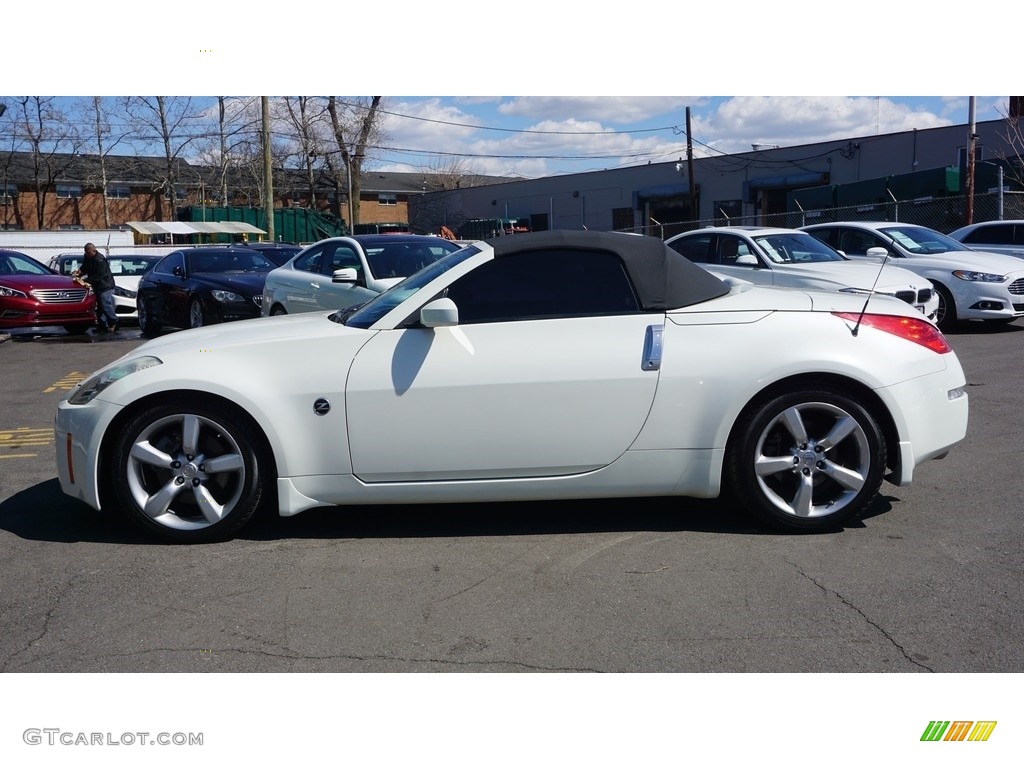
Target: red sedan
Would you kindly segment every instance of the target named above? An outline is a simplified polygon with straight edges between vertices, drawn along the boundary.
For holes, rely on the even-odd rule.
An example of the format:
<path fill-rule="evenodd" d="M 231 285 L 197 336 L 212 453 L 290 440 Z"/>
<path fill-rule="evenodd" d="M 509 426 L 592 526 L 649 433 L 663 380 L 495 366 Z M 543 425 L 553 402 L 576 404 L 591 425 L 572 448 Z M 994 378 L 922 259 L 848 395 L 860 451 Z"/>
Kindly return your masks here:
<path fill-rule="evenodd" d="M 54 272 L 25 254 L 9 250 L 0 250 L 0 329 L 9 328 L 48 326 L 63 326 L 70 334 L 82 334 L 95 324 L 95 296 L 89 288 Z"/>

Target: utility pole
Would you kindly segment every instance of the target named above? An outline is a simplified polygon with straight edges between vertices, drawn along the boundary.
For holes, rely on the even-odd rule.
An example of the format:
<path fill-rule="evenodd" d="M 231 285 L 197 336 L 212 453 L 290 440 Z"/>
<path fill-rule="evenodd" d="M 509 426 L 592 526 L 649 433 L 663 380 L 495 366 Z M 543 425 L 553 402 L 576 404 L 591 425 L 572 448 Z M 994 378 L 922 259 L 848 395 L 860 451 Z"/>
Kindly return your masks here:
<path fill-rule="evenodd" d="M 976 132 L 975 107 L 976 97 L 971 96 L 969 100 L 969 129 L 967 153 L 967 171 L 965 217 L 965 225 L 973 224 L 974 208 L 975 180 L 975 162 Z"/>
<path fill-rule="evenodd" d="M 686 107 L 687 158 L 688 168 L 689 200 L 691 217 L 693 221 L 699 220 L 699 213 L 696 209 L 695 186 L 693 159 L 692 134 L 691 129 L 691 112 L 690 107 Z"/>
<path fill-rule="evenodd" d="M 269 98 L 264 95 L 261 99 L 262 113 L 262 128 L 264 184 L 265 190 L 264 209 L 267 233 L 269 242 L 276 242 L 274 223 L 274 201 L 271 144 L 269 122 Z"/>

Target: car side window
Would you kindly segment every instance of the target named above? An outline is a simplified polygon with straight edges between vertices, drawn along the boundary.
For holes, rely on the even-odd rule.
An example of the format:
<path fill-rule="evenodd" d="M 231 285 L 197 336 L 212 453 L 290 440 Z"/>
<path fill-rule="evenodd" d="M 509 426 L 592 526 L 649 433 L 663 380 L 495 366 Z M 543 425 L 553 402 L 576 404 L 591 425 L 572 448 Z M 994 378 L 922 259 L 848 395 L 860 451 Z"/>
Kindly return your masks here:
<path fill-rule="evenodd" d="M 751 255 L 751 251 L 747 243 L 738 237 L 727 235 L 720 235 L 718 241 L 717 257 L 712 263 L 721 264 L 727 266 L 734 266 L 738 257 L 745 255 Z"/>
<path fill-rule="evenodd" d="M 666 244 L 671 248 L 685 257 L 689 260 L 696 263 L 709 263 L 710 259 L 712 236 L 709 234 L 701 234 L 690 237 L 683 237 Z"/>
<path fill-rule="evenodd" d="M 870 233 L 857 230 L 843 230 L 839 238 L 838 249 L 850 256 L 866 256 L 869 248 L 876 247 L 886 247 L 878 237 Z"/>
<path fill-rule="evenodd" d="M 319 246 L 310 248 L 293 262 L 293 267 L 298 270 L 310 272 L 319 272 L 319 261 L 325 247 Z"/>
<path fill-rule="evenodd" d="M 995 224 L 993 225 L 988 225 L 977 228 L 964 237 L 963 243 L 986 243 L 996 245 L 1010 245 L 1015 244 L 1013 231 L 1014 229 L 1013 225 L 1003 224 Z"/>
<path fill-rule="evenodd" d="M 498 257 L 467 274 L 451 285 L 446 294 L 458 307 L 460 324 L 467 324 L 639 313 L 640 309 L 633 287 L 618 256 L 608 252 L 547 249 Z"/>
<path fill-rule="evenodd" d="M 330 276 L 337 270 L 347 268 L 355 268 L 359 274 L 362 270 L 361 261 L 355 252 L 349 247 L 342 245 L 338 245 L 332 246 L 330 245 L 325 248 L 324 254 L 324 258 L 321 263 L 321 269 L 322 273 Z"/>
<path fill-rule="evenodd" d="M 184 254 L 177 252 L 169 255 L 162 260 L 154 269 L 155 272 L 162 274 L 169 274 L 173 275 L 176 267 L 184 268 Z"/>

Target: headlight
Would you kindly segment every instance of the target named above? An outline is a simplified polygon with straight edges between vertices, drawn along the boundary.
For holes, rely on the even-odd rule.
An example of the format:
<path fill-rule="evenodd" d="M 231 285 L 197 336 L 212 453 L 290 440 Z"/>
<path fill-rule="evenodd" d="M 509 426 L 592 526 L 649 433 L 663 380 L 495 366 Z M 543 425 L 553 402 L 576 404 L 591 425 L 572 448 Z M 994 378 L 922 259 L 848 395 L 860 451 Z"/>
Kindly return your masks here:
<path fill-rule="evenodd" d="M 6 297 L 27 298 L 27 294 L 23 292 L 4 286 L 0 285 L 0 297 Z"/>
<path fill-rule="evenodd" d="M 213 298 L 220 302 L 243 302 L 246 300 L 242 296 L 231 291 L 219 290 L 212 290 L 211 294 Z"/>
<path fill-rule="evenodd" d="M 114 291 L 114 295 L 125 298 L 135 299 L 137 296 L 136 292 L 124 288 L 120 286 L 115 286 Z"/>
<path fill-rule="evenodd" d="M 152 356 L 142 356 L 114 366 L 90 378 L 81 384 L 77 390 L 68 398 L 68 402 L 74 405 L 83 405 L 88 403 L 104 390 L 112 384 L 133 373 L 158 365 L 162 364 L 161 360 Z"/>
<path fill-rule="evenodd" d="M 1006 278 L 1002 275 L 965 270 L 955 270 L 952 274 L 956 277 L 962 280 L 969 281 L 990 282 L 994 283 L 1003 282 Z"/>

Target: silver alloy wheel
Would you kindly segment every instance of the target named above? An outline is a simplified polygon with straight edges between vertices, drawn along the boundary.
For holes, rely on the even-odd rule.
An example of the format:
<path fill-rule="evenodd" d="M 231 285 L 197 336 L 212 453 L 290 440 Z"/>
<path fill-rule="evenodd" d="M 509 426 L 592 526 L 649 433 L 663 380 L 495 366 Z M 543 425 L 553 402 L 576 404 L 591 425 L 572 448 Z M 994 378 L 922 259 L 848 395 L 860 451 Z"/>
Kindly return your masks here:
<path fill-rule="evenodd" d="M 858 420 L 843 408 L 824 402 L 807 402 L 787 408 L 770 421 L 757 440 L 754 461 L 754 470 L 758 485 L 768 500 L 785 514 L 799 518 L 815 518 L 834 515 L 848 505 L 861 491 L 872 468 L 872 454 L 867 434 Z"/>
<path fill-rule="evenodd" d="M 142 430 L 132 445 L 128 456 L 127 481 L 129 492 L 139 509 L 156 524 L 177 530 L 190 531 L 200 530 L 216 524 L 232 512 L 242 496 L 246 483 L 246 473 L 242 450 L 235 438 L 217 422 L 197 414 L 181 413 L 160 418 Z"/>
<path fill-rule="evenodd" d="M 204 326 L 205 323 L 202 305 L 198 299 L 194 299 L 190 305 L 189 310 L 189 320 L 191 328 L 198 328 Z"/>

